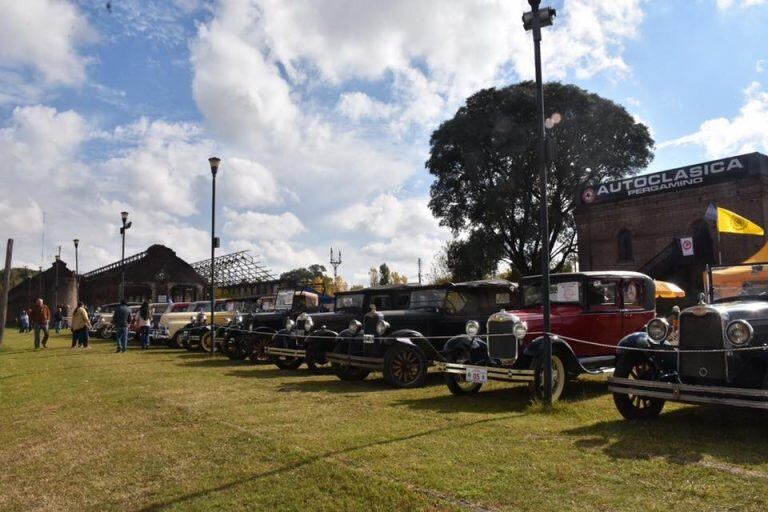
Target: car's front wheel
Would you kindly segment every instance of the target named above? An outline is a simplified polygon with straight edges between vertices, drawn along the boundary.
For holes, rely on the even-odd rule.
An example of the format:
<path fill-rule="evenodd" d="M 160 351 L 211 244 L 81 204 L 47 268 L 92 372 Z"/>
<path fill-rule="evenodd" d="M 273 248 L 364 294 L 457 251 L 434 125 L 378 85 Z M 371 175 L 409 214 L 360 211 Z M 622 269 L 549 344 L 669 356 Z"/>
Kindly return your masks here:
<path fill-rule="evenodd" d="M 213 349 L 213 338 L 212 333 L 210 330 L 206 332 L 201 336 L 200 347 L 205 352 L 210 354 Z"/>
<path fill-rule="evenodd" d="M 565 364 L 560 354 L 552 353 L 552 402 L 558 401 L 565 391 L 568 378 Z M 542 356 L 540 355 L 533 358 L 530 369 L 534 370 L 534 381 L 530 383 L 529 388 L 532 398 L 536 401 L 542 401 L 544 398 L 544 385 L 545 381 L 544 376 L 544 364 Z"/>
<path fill-rule="evenodd" d="M 334 371 L 339 379 L 345 381 L 360 381 L 365 379 L 369 375 L 370 370 L 364 368 L 351 366 L 345 364 L 333 363 L 332 366 Z M 348 354 L 348 342 L 343 340 L 336 343 L 333 352 L 335 353 L 344 354 Z"/>
<path fill-rule="evenodd" d="M 264 334 L 256 334 L 243 341 L 246 346 L 245 351 L 250 361 L 255 364 L 263 364 L 271 362 L 270 356 L 266 353 L 266 349 L 271 345 L 271 340 L 270 335 Z"/>
<path fill-rule="evenodd" d="M 632 420 L 637 419 L 652 419 L 659 415 L 665 404 L 665 400 L 657 398 L 619 393 L 614 393 L 613 398 L 616 408 L 624 418 Z M 653 367 L 646 357 L 639 354 L 625 354 L 618 360 L 614 373 L 614 377 L 635 380 L 656 380 L 656 373 Z"/>
<path fill-rule="evenodd" d="M 428 363 L 427 358 L 421 350 L 415 346 L 398 343 L 390 348 L 386 353 L 384 359 L 384 378 L 390 384 L 398 388 L 412 388 L 421 386 L 426 382 Z"/>
<path fill-rule="evenodd" d="M 444 373 L 447 386 L 453 395 L 459 396 L 477 393 L 482 388 L 482 383 L 467 381 L 465 375 L 453 373 Z M 449 363 L 467 363 L 471 362 L 469 352 L 465 350 L 457 350 L 450 353 L 447 358 Z"/>
<path fill-rule="evenodd" d="M 282 370 L 292 370 L 296 369 L 304 362 L 303 358 L 288 356 L 272 356 L 271 359 L 276 366 Z M 279 334 L 273 342 L 273 346 L 281 348 L 286 348 L 287 343 L 282 338 Z"/>

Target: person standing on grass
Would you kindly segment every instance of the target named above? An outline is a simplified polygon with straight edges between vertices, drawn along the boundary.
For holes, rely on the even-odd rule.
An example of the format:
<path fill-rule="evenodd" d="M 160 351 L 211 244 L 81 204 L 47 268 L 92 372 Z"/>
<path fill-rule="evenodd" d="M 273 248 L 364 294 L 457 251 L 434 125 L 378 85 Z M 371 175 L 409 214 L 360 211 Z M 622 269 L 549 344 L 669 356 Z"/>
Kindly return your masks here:
<path fill-rule="evenodd" d="M 143 301 L 137 314 L 138 334 L 141 341 L 141 350 L 149 350 L 149 335 L 151 318 L 148 301 Z"/>
<path fill-rule="evenodd" d="M 88 332 L 91 327 L 91 325 L 87 311 L 83 302 L 79 302 L 72 316 L 71 324 L 72 336 L 72 344 L 71 349 L 75 349 L 79 346 L 86 349 L 90 349 L 88 342 Z"/>
<path fill-rule="evenodd" d="M 62 308 L 58 305 L 54 314 L 53 318 L 54 326 L 56 333 L 56 334 L 60 334 L 62 322 Z"/>
<path fill-rule="evenodd" d="M 125 352 L 127 351 L 128 334 L 128 329 L 131 319 L 131 313 L 126 300 L 122 299 L 119 305 L 113 314 L 112 320 L 112 324 L 115 330 L 117 345 L 116 353 Z"/>
<path fill-rule="evenodd" d="M 32 308 L 30 317 L 34 328 L 34 344 L 36 350 L 41 347 L 40 331 L 42 330 L 44 334 L 42 341 L 42 348 L 47 348 L 47 344 L 49 337 L 49 324 L 51 317 L 50 309 L 44 303 L 43 298 L 38 298 Z"/>
<path fill-rule="evenodd" d="M 29 327 L 29 318 L 28 314 L 26 310 L 22 310 L 20 313 L 20 333 L 22 333 L 29 332 L 30 328 Z"/>

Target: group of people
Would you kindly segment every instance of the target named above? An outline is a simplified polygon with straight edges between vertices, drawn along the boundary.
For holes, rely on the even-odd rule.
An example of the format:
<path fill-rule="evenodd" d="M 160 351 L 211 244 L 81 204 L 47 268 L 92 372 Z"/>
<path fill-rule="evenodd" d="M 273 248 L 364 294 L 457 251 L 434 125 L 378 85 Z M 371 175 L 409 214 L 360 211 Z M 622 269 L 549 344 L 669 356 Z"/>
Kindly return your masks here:
<path fill-rule="evenodd" d="M 49 321 L 55 330 L 58 335 L 63 328 L 68 327 L 67 314 L 65 306 L 58 306 Z M 36 302 L 31 305 L 30 310 L 21 310 L 21 311 L 18 317 L 19 332 L 22 333 L 31 331 L 34 323 L 31 317 L 32 311 L 35 307 Z M 50 309 L 46 306 L 49 311 L 49 317 L 50 315 Z"/>
<path fill-rule="evenodd" d="M 19 314 L 20 332 L 27 332 L 34 331 L 34 346 L 35 350 L 48 348 L 49 328 L 52 318 L 50 309 L 44 302 L 42 298 L 38 298 L 33 304 L 29 311 L 24 310 Z M 72 332 L 72 349 L 81 348 L 90 349 L 89 342 L 89 332 L 92 327 L 88 312 L 83 302 L 79 302 L 73 314 L 69 325 Z M 115 330 L 117 347 L 116 353 L 122 353 L 127 351 L 129 326 L 134 318 L 124 298 L 114 312 L 111 322 Z M 138 329 L 137 333 L 141 343 L 141 350 L 149 350 L 151 317 L 148 301 L 144 301 L 137 312 L 135 319 Z M 61 331 L 63 322 L 67 322 L 62 307 L 58 307 L 53 316 L 53 321 L 57 335 Z"/>

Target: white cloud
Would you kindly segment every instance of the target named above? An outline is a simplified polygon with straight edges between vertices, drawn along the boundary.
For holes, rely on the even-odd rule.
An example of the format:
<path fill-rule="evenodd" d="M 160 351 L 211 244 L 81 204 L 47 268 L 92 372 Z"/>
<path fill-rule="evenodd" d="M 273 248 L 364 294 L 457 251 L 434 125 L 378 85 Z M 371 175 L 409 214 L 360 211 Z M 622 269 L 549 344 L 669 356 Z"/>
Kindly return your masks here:
<path fill-rule="evenodd" d="M 755 67 L 755 71 L 758 73 L 763 73 L 765 68 L 765 63 L 764 59 L 760 59 L 756 61 Z"/>
<path fill-rule="evenodd" d="M 306 229 L 300 220 L 291 212 L 275 215 L 253 211 L 238 212 L 225 207 L 223 212 L 224 220 L 224 233 L 234 239 L 257 241 L 283 241 L 292 239 Z"/>
<path fill-rule="evenodd" d="M 730 119 L 722 117 L 704 121 L 696 132 L 659 144 L 659 148 L 693 145 L 703 146 L 709 157 L 716 158 L 731 154 L 744 153 L 760 150 L 768 151 L 768 132 L 765 128 L 768 124 L 768 93 L 763 90 L 761 84 L 757 82 L 753 82 L 743 91 L 745 100 L 737 115 Z"/>
<path fill-rule="evenodd" d="M 337 110 L 343 115 L 353 121 L 357 121 L 364 119 L 380 120 L 388 117 L 392 114 L 393 108 L 389 105 L 372 98 L 364 93 L 358 92 L 346 92 L 341 95 L 337 104 Z"/>
<path fill-rule="evenodd" d="M 283 202 L 282 194 L 271 172 L 266 168 L 257 162 L 242 158 L 230 158 L 224 160 L 221 165 L 217 180 L 221 187 L 221 197 L 229 204 L 239 207 L 250 208 L 277 205 Z"/>
<path fill-rule="evenodd" d="M 79 53 L 79 47 L 95 40 L 96 34 L 76 7 L 70 3 L 60 0 L 1 0 L 0 9 L 4 13 L 0 17 L 0 57 L 3 67 L 14 67 L 33 70 L 41 76 L 44 82 L 51 84 L 78 85 L 84 83 L 88 59 Z"/>

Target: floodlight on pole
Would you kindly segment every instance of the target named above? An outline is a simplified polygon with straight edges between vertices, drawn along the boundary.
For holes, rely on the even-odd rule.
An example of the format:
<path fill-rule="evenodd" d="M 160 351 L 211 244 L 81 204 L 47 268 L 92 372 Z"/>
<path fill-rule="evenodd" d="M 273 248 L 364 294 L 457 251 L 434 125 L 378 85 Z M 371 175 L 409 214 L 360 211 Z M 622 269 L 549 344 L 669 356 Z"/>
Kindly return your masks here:
<path fill-rule="evenodd" d="M 129 213 L 126 211 L 121 212 L 122 227 L 120 228 L 120 232 L 122 239 L 121 264 L 121 273 L 120 298 L 121 302 L 125 297 L 125 238 L 126 230 L 132 226 L 132 222 L 128 222 Z"/>
<path fill-rule="evenodd" d="M 74 239 L 73 241 L 75 249 L 75 259 L 76 269 L 75 273 L 76 283 L 76 302 L 80 303 L 79 302 L 79 268 L 78 255 L 79 239 Z"/>

